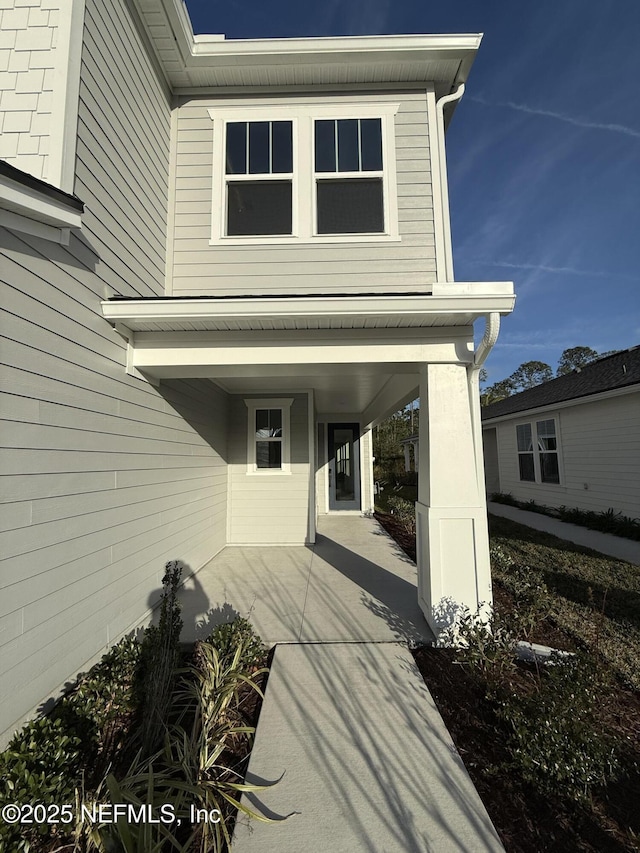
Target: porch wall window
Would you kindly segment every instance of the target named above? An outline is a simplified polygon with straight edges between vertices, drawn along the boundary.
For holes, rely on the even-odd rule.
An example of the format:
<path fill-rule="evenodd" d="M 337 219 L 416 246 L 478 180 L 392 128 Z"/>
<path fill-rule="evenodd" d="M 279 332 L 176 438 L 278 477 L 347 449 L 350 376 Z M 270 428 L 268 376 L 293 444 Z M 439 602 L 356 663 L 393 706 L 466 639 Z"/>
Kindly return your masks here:
<path fill-rule="evenodd" d="M 270 474 L 289 473 L 290 465 L 290 409 L 293 399 L 244 399 L 248 409 L 248 447 L 247 452 L 248 466 L 247 473 Z"/>
<path fill-rule="evenodd" d="M 558 433 L 555 417 L 543 420 L 520 424 L 516 426 L 517 449 L 520 481 L 550 484 L 560 484 L 560 473 Z"/>

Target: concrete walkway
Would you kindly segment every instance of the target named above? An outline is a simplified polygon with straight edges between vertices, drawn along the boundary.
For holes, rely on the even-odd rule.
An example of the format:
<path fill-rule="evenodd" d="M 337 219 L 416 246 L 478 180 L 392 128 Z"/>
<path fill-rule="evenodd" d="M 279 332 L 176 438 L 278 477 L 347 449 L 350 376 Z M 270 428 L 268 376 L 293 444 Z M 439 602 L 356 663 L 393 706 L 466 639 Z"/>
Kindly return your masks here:
<path fill-rule="evenodd" d="M 232 849 L 236 853 L 478 853 L 504 850 L 407 647 L 399 644 L 338 644 L 281 645 L 276 650 L 246 780 L 257 785 L 280 780 L 268 789 L 244 797 L 245 805 L 276 822 L 264 823 L 241 816 L 236 827 Z"/>
<path fill-rule="evenodd" d="M 352 516 L 324 516 L 319 520 L 317 542 L 311 547 L 227 547 L 187 582 L 182 596 L 185 641 L 207 636 L 213 626 L 239 615 L 249 618 L 266 644 L 309 642 L 399 642 L 432 643 L 433 636 L 417 602 L 417 567 L 374 519 Z"/>
<path fill-rule="evenodd" d="M 617 559 L 640 565 L 640 542 L 631 540 L 568 523 L 539 513 L 524 510 L 504 504 L 489 501 L 487 505 L 489 513 L 498 516 L 504 517 L 532 528 L 548 533 L 575 544 L 583 546 Z"/>
<path fill-rule="evenodd" d="M 227 547 L 189 582 L 182 596 L 186 637 L 206 637 L 213 625 L 240 615 L 248 617 L 268 645 L 277 644 L 246 781 L 257 783 L 283 778 L 273 787 L 245 798 L 247 806 L 278 821 L 267 824 L 241 817 L 232 843 L 234 853 L 479 853 L 503 849 L 408 649 L 409 643 L 429 643 L 434 639 L 417 603 L 417 567 L 374 520 L 355 516 L 328 516 L 320 519 L 317 542 L 311 547 Z"/>

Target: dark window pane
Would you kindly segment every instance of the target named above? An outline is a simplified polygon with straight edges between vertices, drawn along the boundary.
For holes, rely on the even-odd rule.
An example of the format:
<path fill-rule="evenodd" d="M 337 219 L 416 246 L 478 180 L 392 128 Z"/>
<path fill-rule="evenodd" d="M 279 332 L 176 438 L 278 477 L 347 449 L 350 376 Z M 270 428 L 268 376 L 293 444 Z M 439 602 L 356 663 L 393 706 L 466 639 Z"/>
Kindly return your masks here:
<path fill-rule="evenodd" d="M 282 445 L 280 441 L 256 441 L 256 468 L 274 468 L 278 469 L 282 467 Z"/>
<path fill-rule="evenodd" d="M 258 409 L 256 412 L 256 438 L 282 437 L 282 409 Z"/>
<path fill-rule="evenodd" d="M 233 122 L 227 124 L 226 129 L 227 136 L 226 143 L 226 174 L 246 174 L 246 144 L 247 122 Z"/>
<path fill-rule="evenodd" d="M 282 436 L 282 409 L 269 409 L 269 420 L 270 434 L 273 436 Z"/>
<path fill-rule="evenodd" d="M 290 181 L 244 181 L 240 182 L 228 182 L 228 199 L 227 234 L 231 236 L 292 234 L 292 190 Z"/>
<path fill-rule="evenodd" d="M 541 478 L 542 482 L 559 484 L 559 474 L 558 457 L 556 453 L 541 453 L 540 456 Z"/>
<path fill-rule="evenodd" d="M 319 234 L 372 233 L 384 232 L 383 192 L 381 179 L 320 180 L 317 185 L 317 217 Z"/>
<path fill-rule="evenodd" d="M 383 167 L 382 162 L 381 119 L 361 119 L 361 169 L 364 171 L 381 171 Z"/>
<path fill-rule="evenodd" d="M 272 173 L 290 173 L 293 171 L 292 148 L 292 123 L 288 121 L 277 121 L 272 123 Z"/>
<path fill-rule="evenodd" d="M 358 119 L 342 119 L 337 121 L 338 127 L 338 172 L 353 171 L 359 171 Z"/>
<path fill-rule="evenodd" d="M 315 122 L 315 168 L 316 172 L 336 172 L 335 124 L 335 120 L 319 120 Z"/>
<path fill-rule="evenodd" d="M 249 174 L 266 174 L 270 173 L 269 141 L 269 122 L 251 122 L 249 125 Z"/>
<path fill-rule="evenodd" d="M 256 409 L 256 437 L 266 438 L 269 437 L 269 410 L 265 409 Z"/>
<path fill-rule="evenodd" d="M 533 454 L 525 454 L 521 453 L 519 456 L 519 465 L 520 481 L 528 481 L 535 482 L 535 475 Z"/>

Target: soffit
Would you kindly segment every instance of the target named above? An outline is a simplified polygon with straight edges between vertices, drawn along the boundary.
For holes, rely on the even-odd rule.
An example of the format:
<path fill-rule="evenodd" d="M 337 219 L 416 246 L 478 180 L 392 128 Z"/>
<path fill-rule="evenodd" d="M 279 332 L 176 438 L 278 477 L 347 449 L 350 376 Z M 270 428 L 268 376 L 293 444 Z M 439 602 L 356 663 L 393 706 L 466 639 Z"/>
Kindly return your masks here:
<path fill-rule="evenodd" d="M 415 35 L 277 39 L 226 40 L 220 35 L 193 35 L 187 11 L 179 0 L 137 0 L 140 14 L 169 81 L 174 91 L 212 88 L 219 89 L 253 87 L 425 83 L 435 83 L 437 95 L 449 93 L 455 86 L 466 80 L 482 35 Z"/>
<path fill-rule="evenodd" d="M 252 297 L 246 298 L 180 298 L 112 299 L 102 303 L 103 314 L 112 323 L 124 326 L 134 332 L 176 332 L 301 330 L 324 329 L 347 330 L 452 327 L 469 326 L 477 319 L 491 313 L 509 314 L 515 301 L 512 282 L 434 284 L 432 294 L 374 294 Z"/>

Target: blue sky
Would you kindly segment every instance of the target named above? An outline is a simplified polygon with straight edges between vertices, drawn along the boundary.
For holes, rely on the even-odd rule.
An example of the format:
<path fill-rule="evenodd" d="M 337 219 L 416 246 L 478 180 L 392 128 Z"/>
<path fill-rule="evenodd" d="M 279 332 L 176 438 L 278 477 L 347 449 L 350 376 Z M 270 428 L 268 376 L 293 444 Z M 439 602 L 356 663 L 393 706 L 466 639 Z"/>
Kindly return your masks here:
<path fill-rule="evenodd" d="M 456 280 L 465 281 L 514 280 L 518 299 L 513 316 L 504 319 L 499 340 L 487 364 L 490 382 L 506 377 L 523 361 L 543 360 L 554 368 L 563 349 L 583 344 L 601 352 L 640 344 L 640 1 L 632 0 L 459 0 L 455 4 L 405 0 L 330 0 L 312 4 L 291 0 L 226 0 L 186 0 L 195 33 L 224 33 L 227 38 L 253 38 L 408 33 L 485 33 L 466 91 L 449 129 L 447 145 Z"/>

